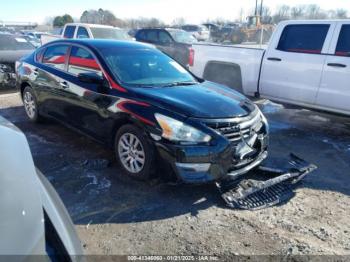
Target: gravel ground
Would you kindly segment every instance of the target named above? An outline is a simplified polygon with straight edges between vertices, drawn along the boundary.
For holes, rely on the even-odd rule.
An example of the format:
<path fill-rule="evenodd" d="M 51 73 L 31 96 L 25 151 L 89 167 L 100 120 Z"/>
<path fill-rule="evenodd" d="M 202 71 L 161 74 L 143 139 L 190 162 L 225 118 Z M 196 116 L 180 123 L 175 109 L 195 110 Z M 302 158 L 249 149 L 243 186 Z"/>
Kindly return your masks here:
<path fill-rule="evenodd" d="M 113 158 L 113 152 L 59 124 L 53 122 L 37 125 L 30 123 L 26 118 L 18 94 L 1 94 L 0 99 L 0 114 L 16 124 L 27 136 L 36 165 L 47 177 L 59 193 L 72 217 L 86 253 L 90 254 L 145 255 L 151 254 L 176 255 L 203 254 L 218 255 L 285 255 L 292 254 L 325 255 L 350 255 L 350 119 L 323 113 L 319 113 L 298 109 L 287 109 L 280 105 L 264 101 L 257 101 L 270 122 L 271 130 L 270 154 L 274 156 L 285 156 L 292 152 L 317 165 L 319 169 L 306 177 L 303 182 L 295 191 L 294 197 L 281 205 L 257 211 L 245 211 L 226 208 L 214 185 L 194 186 L 175 186 L 156 180 L 147 183 L 134 181 L 122 176 Z M 95 159 L 108 159 L 111 164 L 107 167 L 94 165 Z"/>

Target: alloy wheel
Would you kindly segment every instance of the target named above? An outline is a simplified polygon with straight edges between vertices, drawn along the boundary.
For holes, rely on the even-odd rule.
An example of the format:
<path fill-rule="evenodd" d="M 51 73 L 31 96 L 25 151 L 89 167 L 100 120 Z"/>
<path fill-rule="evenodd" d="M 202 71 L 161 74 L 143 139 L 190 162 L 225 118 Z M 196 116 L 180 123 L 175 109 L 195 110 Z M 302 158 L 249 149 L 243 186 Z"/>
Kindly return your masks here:
<path fill-rule="evenodd" d="M 29 92 L 25 92 L 23 97 L 24 107 L 27 114 L 30 119 L 31 119 L 35 118 L 36 112 L 36 106 L 35 101 L 33 95 Z"/>
<path fill-rule="evenodd" d="M 145 163 L 145 152 L 141 142 L 140 141 L 134 134 L 129 133 L 125 133 L 119 138 L 118 145 L 118 152 L 119 158 L 121 162 L 125 169 L 126 169 L 130 172 L 135 174 L 140 172 L 143 168 Z"/>

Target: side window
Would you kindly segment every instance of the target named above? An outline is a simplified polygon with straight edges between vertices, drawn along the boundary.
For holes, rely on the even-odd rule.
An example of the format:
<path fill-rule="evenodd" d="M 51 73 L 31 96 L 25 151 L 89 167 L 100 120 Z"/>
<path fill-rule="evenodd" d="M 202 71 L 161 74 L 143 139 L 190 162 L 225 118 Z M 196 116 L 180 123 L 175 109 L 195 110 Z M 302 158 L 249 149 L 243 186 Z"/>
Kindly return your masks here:
<path fill-rule="evenodd" d="M 47 48 L 45 52 L 43 57 L 42 62 L 43 63 L 50 66 L 57 68 L 61 70 L 65 70 L 66 56 L 68 50 L 68 46 L 66 45 L 54 45 L 56 46 L 51 46 Z"/>
<path fill-rule="evenodd" d="M 80 26 L 78 29 L 77 34 L 77 38 L 90 38 L 88 32 L 86 28 Z"/>
<path fill-rule="evenodd" d="M 75 28 L 77 27 L 73 26 L 67 26 L 65 29 L 64 34 L 64 38 L 73 38 L 74 36 Z"/>
<path fill-rule="evenodd" d="M 321 53 L 330 25 L 324 24 L 306 24 L 302 25 L 289 25 L 285 27 L 280 39 L 277 49 L 281 51 L 294 52 L 304 53 L 319 54 Z"/>
<path fill-rule="evenodd" d="M 145 31 L 141 31 L 137 33 L 137 39 L 142 41 L 146 41 L 147 40 Z"/>
<path fill-rule="evenodd" d="M 157 31 L 155 30 L 151 30 L 147 32 L 147 41 L 151 43 L 157 43 L 158 41 Z"/>
<path fill-rule="evenodd" d="M 167 33 L 163 31 L 159 31 L 159 43 L 164 44 L 168 44 L 172 42 L 172 40 L 168 33 Z"/>
<path fill-rule="evenodd" d="M 68 68 L 68 72 L 73 73 L 71 74 L 77 75 L 81 73 L 89 73 L 93 72 L 98 74 L 102 76 L 102 72 L 97 62 L 94 58 L 90 52 L 83 48 L 73 46 L 70 54 Z"/>
<path fill-rule="evenodd" d="M 337 45 L 335 55 L 340 56 L 349 56 L 350 54 L 350 25 L 343 25 L 341 29 Z"/>

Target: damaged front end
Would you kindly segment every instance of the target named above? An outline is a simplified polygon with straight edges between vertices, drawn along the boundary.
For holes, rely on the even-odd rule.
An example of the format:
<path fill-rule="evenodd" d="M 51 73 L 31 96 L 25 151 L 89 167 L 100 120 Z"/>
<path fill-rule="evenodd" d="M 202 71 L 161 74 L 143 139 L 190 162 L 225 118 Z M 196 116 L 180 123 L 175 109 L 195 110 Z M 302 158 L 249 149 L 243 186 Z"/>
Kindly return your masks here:
<path fill-rule="evenodd" d="M 13 63 L 0 63 L 0 89 L 9 88 L 15 88 L 16 86 L 16 76 Z"/>
<path fill-rule="evenodd" d="M 293 189 L 295 185 L 309 173 L 317 169 L 317 166 L 309 163 L 291 153 L 288 161 L 281 159 L 272 159 L 269 163 L 264 166 L 260 166 L 256 169 L 249 172 L 242 177 L 236 177 L 219 181 L 216 185 L 222 197 L 228 206 L 232 208 L 236 208 L 254 210 L 260 209 L 275 205 L 287 200 L 293 195 Z"/>

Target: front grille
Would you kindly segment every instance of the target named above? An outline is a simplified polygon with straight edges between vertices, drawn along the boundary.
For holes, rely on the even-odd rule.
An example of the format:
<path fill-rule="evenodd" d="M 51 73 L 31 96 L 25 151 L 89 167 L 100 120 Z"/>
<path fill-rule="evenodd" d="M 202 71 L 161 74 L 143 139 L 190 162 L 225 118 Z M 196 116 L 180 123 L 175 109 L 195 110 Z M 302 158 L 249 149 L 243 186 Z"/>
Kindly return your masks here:
<path fill-rule="evenodd" d="M 280 183 L 259 191 L 253 193 L 245 197 L 239 198 L 232 198 L 231 195 L 235 193 L 234 189 L 233 192 L 229 191 L 222 195 L 227 204 L 232 207 L 235 208 L 254 210 L 256 210 L 272 206 L 285 201 L 291 198 L 294 194 L 290 185 L 285 182 Z"/>
<path fill-rule="evenodd" d="M 238 144 L 243 140 L 241 138 L 248 139 L 253 135 L 262 132 L 263 123 L 260 115 L 258 110 L 256 110 L 247 117 L 240 117 L 229 119 L 221 119 L 205 120 L 204 123 L 209 127 L 213 129 L 220 134 L 224 136 L 231 142 L 234 144 Z"/>

